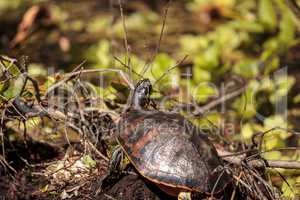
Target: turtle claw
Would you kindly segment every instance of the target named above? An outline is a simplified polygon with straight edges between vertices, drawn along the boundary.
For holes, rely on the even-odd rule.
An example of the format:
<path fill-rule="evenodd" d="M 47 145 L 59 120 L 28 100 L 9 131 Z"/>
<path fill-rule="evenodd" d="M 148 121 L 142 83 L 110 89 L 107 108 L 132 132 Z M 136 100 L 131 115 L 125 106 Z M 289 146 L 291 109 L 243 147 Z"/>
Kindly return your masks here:
<path fill-rule="evenodd" d="M 180 192 L 178 195 L 178 200 L 192 200 L 191 195 L 191 193 L 189 192 Z"/>

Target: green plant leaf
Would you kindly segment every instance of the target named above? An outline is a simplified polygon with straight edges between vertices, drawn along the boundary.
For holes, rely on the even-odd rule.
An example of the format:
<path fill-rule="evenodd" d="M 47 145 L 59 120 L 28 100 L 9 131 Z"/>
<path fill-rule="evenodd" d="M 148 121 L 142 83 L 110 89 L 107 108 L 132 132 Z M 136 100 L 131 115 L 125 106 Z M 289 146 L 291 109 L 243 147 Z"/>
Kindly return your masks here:
<path fill-rule="evenodd" d="M 96 161 L 92 159 L 93 158 L 89 155 L 87 154 L 83 156 L 82 159 L 83 164 L 87 166 L 89 168 L 94 168 L 96 165 Z"/>
<path fill-rule="evenodd" d="M 218 45 L 212 45 L 202 52 L 196 57 L 195 56 L 194 64 L 195 62 L 195 67 L 198 68 L 198 67 L 204 69 L 209 70 L 207 71 L 211 71 L 214 69 L 219 66 L 219 62 L 220 50 L 217 46 Z"/>
<path fill-rule="evenodd" d="M 292 87 L 295 83 L 295 78 L 291 76 L 283 75 L 281 76 L 279 76 L 275 77 L 274 83 L 275 85 L 275 89 L 273 93 L 271 94 L 269 98 L 271 103 L 276 104 L 274 103 L 280 102 L 282 98 L 287 96 L 288 93 Z"/>
<path fill-rule="evenodd" d="M 206 82 L 204 82 L 199 84 L 194 87 L 193 96 L 196 100 L 198 103 L 202 103 L 207 101 L 209 97 L 212 97 L 217 95 L 218 94 L 218 90 L 214 87 L 208 83 Z"/>
<path fill-rule="evenodd" d="M 286 129 L 288 128 L 288 124 L 286 120 L 285 121 L 284 116 L 280 115 L 274 115 L 269 117 L 264 120 L 264 126 L 265 130 L 270 130 L 277 127 L 282 128 L 282 129 L 277 129 L 271 130 L 273 131 L 268 134 L 271 135 L 277 135 L 283 140 L 290 136 L 292 134 L 284 130 L 283 129 Z"/>
<path fill-rule="evenodd" d="M 273 31 L 276 27 L 277 22 L 275 9 L 274 8 L 274 2 L 271 1 L 273 0 L 260 0 L 259 3 L 258 15 L 259 17 L 260 22 L 261 22 L 265 25 L 268 30 Z"/>
<path fill-rule="evenodd" d="M 296 104 L 299 104 L 300 102 L 300 94 L 298 94 L 293 98 L 293 102 Z"/>
<path fill-rule="evenodd" d="M 278 134 L 269 134 L 265 136 L 263 142 L 264 140 L 263 144 L 264 150 L 271 150 L 275 148 L 279 148 L 284 147 L 284 143 L 283 141 Z"/>
<path fill-rule="evenodd" d="M 257 75 L 258 73 L 258 62 L 255 60 L 248 60 L 250 59 L 242 61 L 235 65 L 233 69 L 234 73 L 241 75 L 246 78 L 251 78 Z"/>
<path fill-rule="evenodd" d="M 295 178 L 289 178 L 286 180 L 287 182 L 288 183 L 284 182 L 283 183 L 281 189 L 282 193 L 283 192 L 282 196 L 288 199 L 293 199 L 295 198 L 295 194 L 293 190 L 293 186 L 294 186 L 296 181 Z"/>
<path fill-rule="evenodd" d="M 244 139 L 249 139 L 253 136 L 254 132 L 252 128 L 251 124 L 247 123 L 243 125 L 241 131 L 241 133 Z"/>
<path fill-rule="evenodd" d="M 255 80 L 252 80 L 249 82 L 244 94 L 240 97 L 235 99 L 234 104 L 233 102 L 232 106 L 237 112 L 241 117 L 248 119 L 254 116 L 256 116 L 255 115 L 257 111 L 257 106 L 256 95 L 260 88 L 260 84 L 259 82 Z"/>
<path fill-rule="evenodd" d="M 281 152 L 277 151 L 271 151 L 263 153 L 263 157 L 268 160 L 278 160 L 282 159 L 282 155 Z"/>
<path fill-rule="evenodd" d="M 210 72 L 207 70 L 205 70 L 199 67 L 193 67 L 193 79 L 195 83 L 199 83 L 205 81 L 210 81 L 211 79 L 211 72 Z"/>

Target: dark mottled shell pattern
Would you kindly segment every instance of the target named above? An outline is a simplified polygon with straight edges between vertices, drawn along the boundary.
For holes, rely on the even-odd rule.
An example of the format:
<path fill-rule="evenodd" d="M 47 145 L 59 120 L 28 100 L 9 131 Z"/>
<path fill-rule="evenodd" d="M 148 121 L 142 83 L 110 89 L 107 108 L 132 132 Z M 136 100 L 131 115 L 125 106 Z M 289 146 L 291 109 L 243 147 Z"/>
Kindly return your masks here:
<path fill-rule="evenodd" d="M 154 182 L 168 186 L 179 188 L 186 190 L 209 193 L 213 192 L 217 192 L 224 188 L 228 181 L 228 177 L 222 170 L 222 164 L 213 145 L 209 141 L 206 135 L 199 129 L 179 114 L 168 113 L 159 111 L 146 111 L 133 110 L 124 113 L 119 123 L 118 128 L 117 139 L 121 146 L 128 156 L 132 163 L 141 175 Z"/>

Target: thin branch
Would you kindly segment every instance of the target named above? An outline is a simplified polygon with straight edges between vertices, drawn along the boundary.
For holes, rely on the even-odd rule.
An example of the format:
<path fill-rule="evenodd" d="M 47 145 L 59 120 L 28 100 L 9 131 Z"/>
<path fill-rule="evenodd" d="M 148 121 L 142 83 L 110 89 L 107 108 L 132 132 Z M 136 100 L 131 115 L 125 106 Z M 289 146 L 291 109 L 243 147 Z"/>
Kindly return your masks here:
<path fill-rule="evenodd" d="M 123 11 L 122 2 L 123 1 L 119 0 L 119 7 L 122 20 L 122 22 L 124 33 L 124 44 L 126 49 L 127 65 L 130 66 L 130 56 L 129 51 L 128 40 L 126 23 L 125 18 Z M 132 78 L 132 68 L 130 68 L 130 78 Z M 126 59 L 125 62 L 126 64 Z"/>
<path fill-rule="evenodd" d="M 294 169 L 300 169 L 300 162 L 298 161 L 293 161 L 273 160 L 264 160 L 254 159 L 247 162 L 248 165 L 255 168 L 264 167 L 275 168 Z M 228 162 L 237 165 L 241 165 L 245 160 L 246 162 L 246 155 L 244 154 L 238 156 L 229 152 L 223 150 L 217 149 L 218 155 L 224 160 Z"/>
<path fill-rule="evenodd" d="M 296 1 L 297 0 L 285 0 L 286 3 L 297 18 L 300 20 L 300 8 Z"/>
<path fill-rule="evenodd" d="M 121 65 L 130 70 L 135 74 L 139 76 L 141 78 L 143 78 L 143 76 L 134 70 L 131 68 L 133 67 L 131 67 L 125 63 L 116 56 L 113 56 L 115 60 L 117 60 Z M 131 78 L 132 80 L 132 77 Z"/>
<path fill-rule="evenodd" d="M 103 159 L 108 162 L 109 160 L 106 156 L 101 153 L 89 140 L 88 142 L 89 146 Z"/>
<path fill-rule="evenodd" d="M 154 60 L 160 49 L 160 47 L 164 31 L 166 24 L 167 16 L 170 4 L 171 4 L 171 0 L 169 0 L 166 7 L 164 11 L 163 20 L 163 22 L 159 38 L 158 42 L 156 46 L 155 52 L 152 55 L 152 56 L 148 62 L 147 61 L 141 72 L 142 76 L 143 76 L 150 66 L 150 65 Z"/>
<path fill-rule="evenodd" d="M 196 111 L 192 114 L 196 117 L 203 115 L 203 113 L 204 113 L 217 106 L 227 101 L 240 95 L 244 92 L 247 87 L 247 85 L 244 86 L 232 92 L 225 95 L 220 98 L 213 101 L 201 107 L 198 107 Z"/>
<path fill-rule="evenodd" d="M 2 148 L 2 152 L 3 160 L 6 161 L 5 158 L 5 147 L 4 134 L 3 130 L 4 124 L 4 120 L 6 109 L 7 108 L 3 109 L 2 113 L 1 114 L 0 129 L 0 134 L 2 145 L 1 143 Z"/>
<path fill-rule="evenodd" d="M 163 74 L 157 79 L 153 85 L 154 87 L 155 85 L 156 84 L 164 77 L 171 71 L 182 64 L 186 59 L 187 59 L 188 55 L 186 55 L 182 58 L 184 59 L 182 59 L 178 62 L 172 67 L 168 68 L 166 72 L 163 73 L 165 74 Z"/>
<path fill-rule="evenodd" d="M 90 74 L 99 73 L 110 72 L 114 72 L 119 73 L 132 90 L 134 89 L 134 85 L 132 84 L 127 76 L 128 75 L 121 70 L 119 69 L 87 69 L 85 70 L 77 71 L 65 74 L 65 78 L 49 87 L 45 95 L 45 96 L 49 94 L 50 92 L 59 87 L 71 79 L 75 76 L 79 75 L 80 74 Z"/>

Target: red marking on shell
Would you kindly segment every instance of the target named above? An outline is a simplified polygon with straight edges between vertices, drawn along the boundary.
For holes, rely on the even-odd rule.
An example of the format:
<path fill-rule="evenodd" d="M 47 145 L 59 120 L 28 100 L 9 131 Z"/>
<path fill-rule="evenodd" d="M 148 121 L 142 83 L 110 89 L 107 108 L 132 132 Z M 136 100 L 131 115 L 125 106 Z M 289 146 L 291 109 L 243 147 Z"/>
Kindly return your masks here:
<path fill-rule="evenodd" d="M 128 137 L 131 133 L 132 135 L 132 130 L 133 130 L 137 127 L 139 123 L 141 123 L 144 119 L 145 118 L 141 117 L 133 121 L 128 124 L 129 122 L 126 120 L 123 121 L 124 124 L 125 122 L 124 130 L 120 130 L 121 132 L 120 134 L 121 138 L 128 140 Z"/>
<path fill-rule="evenodd" d="M 159 134 L 159 131 L 155 128 L 154 128 L 150 130 L 146 133 L 145 133 L 143 137 L 139 139 L 137 143 L 132 145 L 133 153 L 132 151 L 132 156 L 138 157 L 141 149 L 145 147 L 145 145 L 157 135 Z"/>

